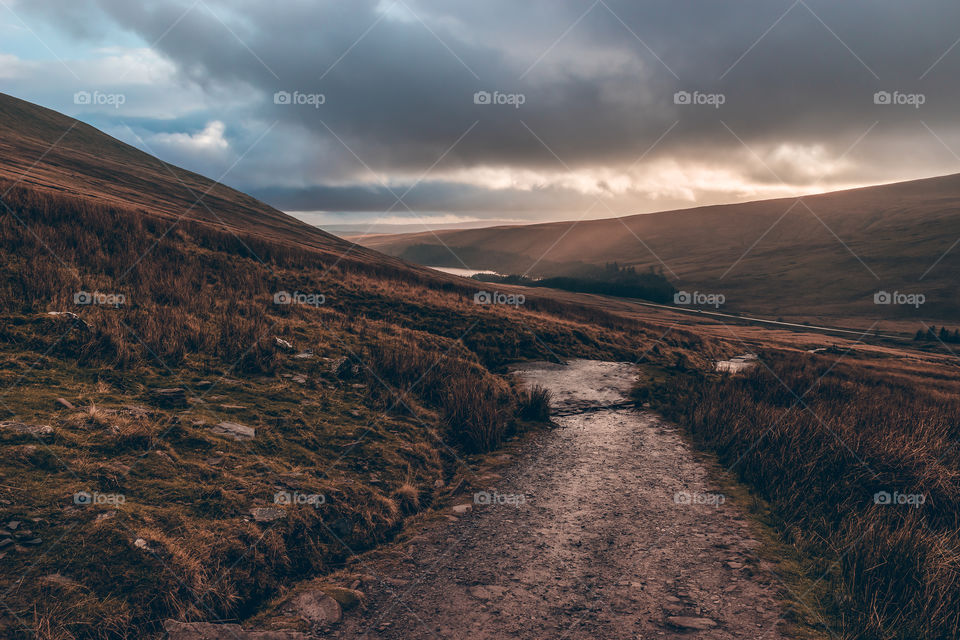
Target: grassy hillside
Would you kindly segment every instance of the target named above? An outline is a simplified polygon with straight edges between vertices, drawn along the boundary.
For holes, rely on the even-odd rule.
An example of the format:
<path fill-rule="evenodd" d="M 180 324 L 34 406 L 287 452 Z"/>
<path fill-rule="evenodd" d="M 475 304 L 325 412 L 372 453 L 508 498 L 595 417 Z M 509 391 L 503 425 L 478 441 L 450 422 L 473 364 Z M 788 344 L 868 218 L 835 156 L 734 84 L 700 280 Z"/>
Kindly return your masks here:
<path fill-rule="evenodd" d="M 708 356 L 713 346 L 678 331 L 657 343 L 662 331 L 604 313 L 533 297 L 520 307 L 474 304 L 475 283 L 418 269 L 314 230 L 241 194 L 155 160 L 57 114 L 4 97 L 0 173 L 13 179 L 0 184 L 0 552 L 0 636 L 14 638 L 142 638 L 158 633 L 162 620 L 243 620 L 293 581 L 329 572 L 349 556 L 393 537 L 408 516 L 442 501 L 459 477 L 470 472 L 469 454 L 486 451 L 530 426 L 538 406 L 501 373 L 509 360 L 574 356 L 671 361 L 692 348 Z M 213 197 L 178 221 L 178 208 L 190 199 L 179 178 Z"/>
<path fill-rule="evenodd" d="M 809 584 L 793 596 L 803 604 L 796 613 L 828 631 L 830 637 L 863 640 L 960 637 L 960 452 L 957 448 L 960 380 L 954 367 L 919 365 L 916 360 L 873 359 L 836 349 L 822 355 L 768 349 L 760 353 L 761 365 L 741 376 L 694 373 L 672 378 L 670 385 L 650 384 L 637 390 L 641 398 L 652 400 L 662 413 L 686 426 L 700 445 L 716 452 L 722 462 L 770 503 L 782 540 L 795 549 Z"/>
<path fill-rule="evenodd" d="M 447 249 L 437 249 L 441 240 L 472 268 L 544 276 L 576 274 L 587 265 L 601 265 L 613 261 L 642 270 L 664 267 L 678 289 L 724 293 L 728 307 L 772 315 L 868 315 L 878 317 L 955 318 L 960 310 L 953 283 L 960 266 L 960 252 L 952 251 L 924 276 L 960 236 L 960 176 L 956 175 L 804 197 L 801 201 L 789 198 L 600 220 L 436 232 L 439 239 L 428 233 L 357 238 L 367 246 L 426 264 L 461 267 Z M 873 294 L 880 290 L 924 293 L 927 301 L 920 309 L 904 305 L 874 306 Z"/>

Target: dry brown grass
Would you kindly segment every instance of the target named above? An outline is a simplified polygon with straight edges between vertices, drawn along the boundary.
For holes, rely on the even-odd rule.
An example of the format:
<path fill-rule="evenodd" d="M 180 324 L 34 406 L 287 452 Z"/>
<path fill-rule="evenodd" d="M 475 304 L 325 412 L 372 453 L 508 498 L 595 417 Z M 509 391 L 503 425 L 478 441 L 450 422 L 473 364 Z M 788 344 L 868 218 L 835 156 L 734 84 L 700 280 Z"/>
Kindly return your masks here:
<path fill-rule="evenodd" d="M 820 605 L 828 613 L 832 632 L 844 638 L 875 639 L 958 638 L 960 632 L 960 452 L 956 445 L 960 436 L 960 382 L 955 372 L 942 371 L 951 378 L 950 391 L 944 391 L 945 381 L 928 388 L 925 379 L 904 371 L 870 372 L 861 365 L 826 356 L 767 351 L 760 356 L 765 364 L 742 376 L 688 375 L 655 392 L 662 412 L 686 425 L 703 444 L 717 452 L 721 460 L 773 505 L 783 537 L 811 561 L 806 568 Z M 875 503 L 877 492 L 924 496 L 921 505 Z"/>
<path fill-rule="evenodd" d="M 646 349 L 661 333 L 636 322 L 546 299 L 533 299 L 522 309 L 477 307 L 473 286 L 430 277 L 392 262 L 342 261 L 330 253 L 185 220 L 173 228 L 170 218 L 16 187 L 5 196 L 0 218 L 0 369 L 6 412 L 24 421 L 54 426 L 47 440 L 0 431 L 1 520 L 34 518 L 48 553 L 19 552 L 4 559 L 0 590 L 7 591 L 24 572 L 34 577 L 59 572 L 78 582 L 74 590 L 25 580 L 5 602 L 19 619 L 0 618 L 0 636 L 16 638 L 147 638 L 165 617 L 242 619 L 254 614 L 286 585 L 331 571 L 355 553 L 393 538 L 407 517 L 437 500 L 436 481 L 449 478 L 465 453 L 491 449 L 519 430 L 517 389 L 500 373 L 511 360 L 578 356 L 623 359 Z M 271 505 L 278 487 L 327 497 L 321 506 L 290 505 L 286 517 L 268 525 L 251 521 L 250 508 Z M 123 494 L 127 501 L 118 507 L 78 508 L 71 496 L 81 491 Z M 327 300 L 320 308 L 272 303 L 275 291 L 322 293 Z M 257 427 L 254 441 L 236 442 L 209 429 L 224 419 Z M 124 294 L 127 302 L 117 307 L 73 304 L 78 291 Z M 188 405 L 171 408 L 155 401 L 153 390 L 185 387 Z M 696 337 L 677 333 L 650 357 L 669 360 Z M 301 360 L 275 342 L 278 336 L 314 357 Z M 81 409 L 68 413 L 53 401 L 66 396 Z M 332 366 L 343 358 L 356 365 L 336 373 Z M 127 410 L 127 405 L 145 406 L 146 413 Z"/>

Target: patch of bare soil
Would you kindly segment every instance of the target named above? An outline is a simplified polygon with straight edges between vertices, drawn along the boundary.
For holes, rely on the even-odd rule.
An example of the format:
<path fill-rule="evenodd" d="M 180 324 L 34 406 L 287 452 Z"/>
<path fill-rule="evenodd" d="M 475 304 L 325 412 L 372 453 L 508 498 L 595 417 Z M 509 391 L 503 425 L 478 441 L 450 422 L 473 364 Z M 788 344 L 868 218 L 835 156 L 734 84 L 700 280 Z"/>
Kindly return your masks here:
<path fill-rule="evenodd" d="M 651 413 L 614 409 L 577 413 L 556 419 L 560 427 L 531 438 L 530 446 L 493 476 L 488 489 L 467 499 L 447 526 L 438 526 L 417 537 L 405 556 L 376 569 L 387 572 L 389 579 L 367 593 L 369 606 L 346 619 L 335 635 L 347 638 L 418 639 L 422 638 L 495 639 L 508 638 L 639 639 L 694 637 L 708 639 L 743 638 L 773 640 L 781 637 L 775 579 L 753 552 L 759 547 L 741 507 L 710 483 L 708 469 L 698 461 L 673 428 Z M 534 363 L 517 372 L 528 382 L 544 385 L 552 391 L 556 408 L 565 411 L 620 404 L 634 379 L 633 369 L 627 364 L 574 361 L 565 366 Z"/>

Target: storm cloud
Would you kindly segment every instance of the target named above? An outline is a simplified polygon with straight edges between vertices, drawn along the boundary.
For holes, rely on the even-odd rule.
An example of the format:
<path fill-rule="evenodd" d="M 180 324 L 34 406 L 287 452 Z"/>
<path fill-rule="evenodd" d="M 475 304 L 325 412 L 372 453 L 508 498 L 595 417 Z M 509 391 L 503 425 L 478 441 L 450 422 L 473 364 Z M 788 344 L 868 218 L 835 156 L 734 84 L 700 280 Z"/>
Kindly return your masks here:
<path fill-rule="evenodd" d="M 70 82 L 130 94 L 124 108 L 75 112 L 115 135 L 252 193 L 286 210 L 399 215 L 459 213 L 477 218 L 550 218 L 605 217 L 667 208 L 832 189 L 957 171 L 960 137 L 955 114 L 960 88 L 954 80 L 960 70 L 960 5 L 944 0 L 913 4 L 887 0 L 833 2 L 809 0 L 665 1 L 565 0 L 499 1 L 381 0 L 261 2 L 219 1 L 41 0 L 11 7 L 26 24 L 41 23 L 68 41 L 108 44 L 120 34 L 138 41 L 163 74 L 164 97 L 147 100 L 157 83 L 140 81 L 134 86 L 102 76 L 85 83 L 82 70 Z M 10 80 L 18 91 L 50 96 L 41 79 L 22 74 Z M 164 102 L 182 92 L 191 108 Z"/>

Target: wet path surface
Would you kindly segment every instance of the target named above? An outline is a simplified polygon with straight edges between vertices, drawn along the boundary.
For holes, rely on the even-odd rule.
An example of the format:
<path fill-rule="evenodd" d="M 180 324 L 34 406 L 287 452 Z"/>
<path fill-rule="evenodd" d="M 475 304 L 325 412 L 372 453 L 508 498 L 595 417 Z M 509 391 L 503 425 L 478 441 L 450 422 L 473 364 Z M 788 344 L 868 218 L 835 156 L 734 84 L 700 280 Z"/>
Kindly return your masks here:
<path fill-rule="evenodd" d="M 337 637 L 490 639 L 497 638 L 645 639 L 650 638 L 777 639 L 780 610 L 775 601 L 776 584 L 752 552 L 760 545 L 752 536 L 742 509 L 710 484 L 707 471 L 672 428 L 653 414 L 626 409 L 589 411 L 555 419 L 561 428 L 537 435 L 523 451 L 495 473 L 468 512 L 417 537 L 407 556 L 393 568 L 391 583 L 367 592 L 371 602 L 363 613 L 347 617 Z M 564 411 L 621 403 L 636 376 L 626 364 L 574 361 L 567 366 L 531 363 L 518 373 L 524 380 L 550 388 L 556 409 Z"/>

